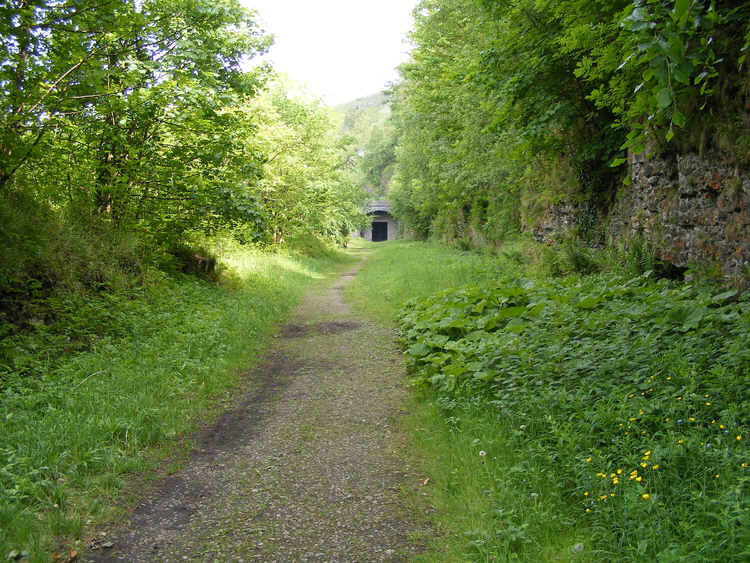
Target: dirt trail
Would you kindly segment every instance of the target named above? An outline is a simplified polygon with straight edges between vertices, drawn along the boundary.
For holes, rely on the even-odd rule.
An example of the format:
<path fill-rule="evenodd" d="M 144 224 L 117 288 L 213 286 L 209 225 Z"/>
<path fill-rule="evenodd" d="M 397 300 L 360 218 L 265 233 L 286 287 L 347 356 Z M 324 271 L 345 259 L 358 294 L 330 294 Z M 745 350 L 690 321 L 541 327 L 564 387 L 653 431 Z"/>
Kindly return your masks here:
<path fill-rule="evenodd" d="M 341 298 L 341 288 L 356 274 L 357 266 L 331 286 L 309 294 L 284 327 L 257 368 L 248 374 L 248 392 L 235 406 L 197 436 L 198 449 L 180 472 L 165 479 L 131 514 L 121 527 L 99 537 L 85 559 L 92 561 L 404 561 L 416 550 L 407 537 L 412 528 L 398 492 L 409 471 L 399 458 L 402 441 L 393 423 L 404 409 L 404 368 L 390 329 L 354 316 Z"/>

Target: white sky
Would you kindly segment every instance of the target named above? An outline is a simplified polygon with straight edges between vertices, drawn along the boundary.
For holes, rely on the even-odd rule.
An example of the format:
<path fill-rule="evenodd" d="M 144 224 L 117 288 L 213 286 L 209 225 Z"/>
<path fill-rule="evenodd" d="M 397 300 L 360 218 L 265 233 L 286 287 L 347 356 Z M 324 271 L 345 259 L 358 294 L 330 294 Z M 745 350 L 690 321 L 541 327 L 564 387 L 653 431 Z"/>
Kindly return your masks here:
<path fill-rule="evenodd" d="M 334 105 L 376 93 L 398 78 L 396 66 L 407 59 L 409 47 L 406 41 L 406 36 L 412 25 L 411 13 L 418 0 L 240 0 L 244 5 L 258 12 L 257 19 L 266 32 L 275 36 L 275 41 L 269 53 L 263 60 L 270 60 L 277 71 L 287 73 L 293 80 L 307 86 L 311 93 L 321 97 L 325 103 Z"/>

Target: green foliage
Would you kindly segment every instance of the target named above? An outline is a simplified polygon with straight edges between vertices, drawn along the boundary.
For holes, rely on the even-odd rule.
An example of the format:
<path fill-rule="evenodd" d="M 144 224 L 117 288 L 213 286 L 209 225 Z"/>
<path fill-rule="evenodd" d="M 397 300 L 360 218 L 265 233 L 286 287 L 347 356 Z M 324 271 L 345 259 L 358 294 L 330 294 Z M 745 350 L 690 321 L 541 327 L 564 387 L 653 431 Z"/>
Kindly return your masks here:
<path fill-rule="evenodd" d="M 26 194 L 12 190 L 3 198 L 5 205 L 0 206 L 0 246 L 3 250 L 0 264 L 0 339 L 18 330 L 26 330 L 53 321 L 59 312 L 59 300 L 64 296 L 79 294 L 82 300 L 89 295 L 104 292 L 126 291 L 145 282 L 148 275 L 148 263 L 157 259 L 158 249 L 147 250 L 143 240 L 131 234 L 118 232 L 104 226 L 97 229 L 67 221 L 47 205 L 43 205 Z"/>
<path fill-rule="evenodd" d="M 175 238 L 188 229 L 209 230 L 236 222 L 257 222 L 258 207 L 244 190 L 258 178 L 260 156 L 246 142 L 253 123 L 237 108 L 260 87 L 264 71 L 245 74 L 239 66 L 243 57 L 252 56 L 267 47 L 269 41 L 259 33 L 250 14 L 232 0 L 219 2 L 154 0 L 140 3 L 108 0 L 95 6 L 81 7 L 75 2 L 39 2 L 33 10 L 23 2 L 14 2 L 4 8 L 3 63 L 0 69 L 0 87 L 3 91 L 0 134 L 3 156 L 0 171 L 0 196 L 13 186 L 81 216 L 92 216 L 117 228 L 146 230 L 164 238 Z"/>
<path fill-rule="evenodd" d="M 750 3 L 712 2 L 677 0 L 668 2 L 634 1 L 623 11 L 620 21 L 621 29 L 611 45 L 603 48 L 593 60 L 583 61 L 576 74 L 600 80 L 603 73 L 611 75 L 611 82 L 594 90 L 590 97 L 600 105 L 610 107 L 619 118 L 619 125 L 629 128 L 626 146 L 640 153 L 649 142 L 658 146 L 672 140 L 678 129 L 686 128 L 689 133 L 682 138 L 689 138 L 690 130 L 705 132 L 712 120 L 741 111 L 743 93 L 747 93 L 742 68 L 748 44 L 744 41 L 750 19 Z M 693 143 L 682 148 L 689 150 L 697 147 Z"/>
<path fill-rule="evenodd" d="M 489 561 L 602 561 L 594 555 L 596 548 L 590 542 L 590 529 L 576 518 L 576 511 L 548 468 L 542 455 L 531 457 L 524 448 L 519 446 L 526 429 L 500 411 L 476 400 L 435 399 L 429 395 L 415 400 L 409 422 L 415 429 L 412 448 L 422 454 L 420 471 L 431 478 L 427 486 L 419 490 L 427 496 L 430 509 L 436 521 L 430 523 L 440 531 L 438 538 L 426 537 L 427 550 L 413 558 L 416 562 Z M 420 507 L 425 499 L 416 497 L 413 502 Z"/>
<path fill-rule="evenodd" d="M 617 4 L 561 3 L 523 1 L 493 4 L 467 0 L 426 1 L 417 9 L 412 60 L 401 68 L 403 80 L 394 95 L 394 119 L 399 137 L 394 188 L 394 212 L 422 236 L 434 233 L 445 239 L 469 227 L 484 240 L 498 241 L 522 228 L 532 229 L 546 201 L 589 199 L 598 204 L 606 200 L 619 174 L 607 166 L 622 142 L 622 135 L 610 128 L 611 113 L 597 108 L 585 98 L 586 86 L 571 73 L 582 53 L 607 40 L 613 29 L 601 24 L 617 12 Z"/>
<path fill-rule="evenodd" d="M 373 130 L 385 124 L 390 113 L 389 99 L 390 95 L 386 92 L 380 92 L 333 108 L 334 113 L 339 117 L 340 125 L 340 134 L 352 137 L 358 150 L 363 148 L 367 142 Z"/>
<path fill-rule="evenodd" d="M 656 269 L 657 261 L 654 248 L 644 236 L 633 236 L 630 240 L 626 249 L 621 252 L 621 257 L 620 261 L 624 266 L 626 271 L 632 275 L 642 275 L 649 271 L 653 271 Z"/>
<path fill-rule="evenodd" d="M 521 449 L 552 475 L 568 502 L 579 505 L 581 523 L 589 527 L 600 560 L 685 559 L 699 552 L 701 559 L 740 561 L 746 557 L 747 535 L 747 435 L 750 403 L 745 383 L 750 372 L 749 334 L 750 302 L 733 291 L 717 294 L 702 289 L 650 282 L 648 275 L 630 279 L 608 275 L 538 283 L 506 277 L 496 285 L 449 290 L 411 303 L 401 318 L 402 335 L 415 383 L 433 387 L 446 401 L 474 397 L 486 408 L 497 410 L 518 431 L 507 447 Z"/>
<path fill-rule="evenodd" d="M 393 173 L 395 158 L 395 131 L 389 120 L 391 113 L 389 92 L 383 92 L 332 108 L 341 121 L 340 134 L 348 147 L 347 161 L 349 181 L 366 190 L 369 199 L 381 197 L 388 193 Z"/>
<path fill-rule="evenodd" d="M 317 101 L 294 95 L 282 84 L 274 84 L 253 103 L 252 108 L 259 125 L 257 141 L 261 151 L 267 156 L 262 168 L 262 177 L 258 186 L 259 197 L 262 204 L 267 240 L 275 244 L 308 233 L 341 244 L 360 222 L 363 215 L 361 208 L 365 197 L 364 190 L 353 181 L 348 172 L 347 146 L 336 143 L 335 130 L 331 116 Z"/>
<path fill-rule="evenodd" d="M 309 233 L 303 233 L 286 240 L 285 246 L 288 250 L 297 255 L 318 260 L 327 260 L 334 263 L 347 262 L 347 256 L 343 254 L 329 243 Z"/>
<path fill-rule="evenodd" d="M 413 433 L 410 447 L 418 461 L 412 472 L 418 471 L 429 483 L 419 488 L 413 500 L 418 519 L 427 513 L 425 529 L 439 531 L 435 538 L 430 531 L 425 536 L 426 552 L 416 556 L 415 561 L 514 560 L 545 561 L 566 560 L 591 561 L 588 527 L 580 519 L 580 511 L 563 493 L 548 466 L 543 463 L 543 456 L 528 458 L 526 448 L 518 446 L 519 422 L 474 397 L 465 400 L 438 399 L 433 392 L 417 395 L 405 425 Z M 396 241 L 374 245 L 363 242 L 369 257 L 345 293 L 361 311 L 385 322 L 392 322 L 408 300 L 471 282 L 485 286 L 504 276 L 504 272 L 520 272 L 529 261 L 529 249 L 521 243 L 506 244 L 498 257 L 472 252 L 457 252 L 442 245 L 409 241 Z M 579 542 L 585 543 L 587 549 L 581 554 L 572 554 L 571 548 Z"/>
<path fill-rule="evenodd" d="M 266 49 L 271 42 L 255 25 L 254 15 L 235 0 L 147 0 L 142 2 L 104 0 L 93 5 L 72 1 L 17 1 L 0 6 L 0 301 L 0 337 L 66 316 L 69 305 L 108 291 L 115 300 L 119 292 L 147 283 L 153 267 L 217 279 L 216 261 L 200 242 L 229 233 L 242 244 L 280 242 L 288 235 L 308 231 L 324 240 L 342 242 L 360 219 L 362 194 L 344 175 L 340 147 L 334 143 L 334 127 L 326 111 L 314 102 L 293 97 L 281 86 L 265 87 L 271 71 L 264 65 L 245 72 L 246 61 Z"/>
<path fill-rule="evenodd" d="M 503 254 L 499 257 L 471 252 L 457 252 L 437 243 L 426 243 L 402 240 L 373 244 L 356 238 L 350 245 L 354 249 L 363 247 L 369 250 L 366 265 L 359 273 L 347 290 L 347 295 L 355 300 L 356 305 L 369 315 L 379 320 L 393 320 L 404 305 L 410 299 L 465 284 L 468 279 L 478 283 L 490 283 L 505 269 L 514 270 L 519 268 L 519 255 L 526 256 L 518 245 L 507 245 Z"/>
<path fill-rule="evenodd" d="M 573 272 L 584 275 L 592 274 L 598 272 L 600 268 L 595 256 L 595 251 L 582 243 L 580 239 L 573 237 L 569 237 L 562 243 L 562 250 L 566 260 Z"/>
<path fill-rule="evenodd" d="M 428 496 L 428 505 L 435 521 L 430 524 L 440 531 L 438 537 L 425 536 L 427 550 L 414 558 L 415 562 L 499 561 L 598 561 L 588 527 L 576 519 L 576 512 L 541 456 L 531 458 L 519 444 L 527 434 L 518 421 L 478 400 L 464 399 L 436 399 L 429 395 L 418 399 L 410 409 L 409 424 L 418 430 L 413 435 L 411 449 L 421 453 L 419 471 L 430 478 L 428 486 L 420 489 L 420 493 Z M 413 502 L 420 507 L 426 500 L 417 496 Z"/>
<path fill-rule="evenodd" d="M 365 185 L 374 189 L 377 194 L 386 194 L 393 172 L 393 168 L 395 161 L 395 133 L 392 127 L 384 125 L 380 127 L 373 127 L 366 145 L 363 150 L 363 154 L 360 166 Z"/>

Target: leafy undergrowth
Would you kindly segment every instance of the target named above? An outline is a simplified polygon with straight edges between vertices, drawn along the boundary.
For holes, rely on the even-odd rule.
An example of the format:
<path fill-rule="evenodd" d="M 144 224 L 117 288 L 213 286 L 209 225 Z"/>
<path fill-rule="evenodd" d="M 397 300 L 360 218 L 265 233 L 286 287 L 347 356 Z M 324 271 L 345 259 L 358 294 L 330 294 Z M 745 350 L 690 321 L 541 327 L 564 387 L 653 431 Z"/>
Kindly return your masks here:
<path fill-rule="evenodd" d="M 750 301 L 731 290 L 714 296 L 710 291 L 652 281 L 646 275 L 631 280 L 613 275 L 543 282 L 504 280 L 491 287 L 450 290 L 410 303 L 399 322 L 415 383 L 434 387 L 447 414 L 452 417 L 471 406 L 493 410 L 503 419 L 503 444 L 488 445 L 477 439 L 477 455 L 496 456 L 495 449 L 523 452 L 515 471 L 499 473 L 488 466 L 488 487 L 501 480 L 504 486 L 532 493 L 535 489 L 528 476 L 546 474 L 563 501 L 577 505 L 592 535 L 590 549 L 599 560 L 740 561 L 750 557 L 750 474 L 747 442 L 750 417 Z M 474 542 L 479 553 L 503 550 L 509 541 L 506 532 Z M 515 541 L 533 542 L 531 534 L 514 537 Z M 498 498 L 498 507 L 513 512 Z"/>
<path fill-rule="evenodd" d="M 417 298 L 402 309 L 401 331 L 417 392 L 411 420 L 415 451 L 430 482 L 422 488 L 434 534 L 423 561 L 488 560 L 563 561 L 739 561 L 748 559 L 749 533 L 747 424 L 750 419 L 750 302 L 747 297 L 653 280 L 651 276 L 627 277 L 613 275 L 526 280 L 511 252 L 496 260 L 419 243 L 399 242 L 378 246 L 350 290 L 362 310 L 396 311 L 409 298 Z"/>
<path fill-rule="evenodd" d="M 35 331 L 6 338 L 2 343 L 0 372 L 0 555 L 27 553 L 31 560 L 47 561 L 56 542 L 67 544 L 80 536 L 88 522 L 108 517 L 107 503 L 113 499 L 129 473 L 142 471 L 153 463 L 156 447 L 166 452 L 229 390 L 263 345 L 264 340 L 309 284 L 341 262 L 341 258 L 305 259 L 298 256 L 234 251 L 223 258 L 229 267 L 223 284 L 217 285 L 186 276 L 170 277 L 153 271 L 147 286 L 125 292 L 89 296 L 87 300 L 71 295 L 60 301 L 58 319 L 54 324 L 39 323 Z"/>

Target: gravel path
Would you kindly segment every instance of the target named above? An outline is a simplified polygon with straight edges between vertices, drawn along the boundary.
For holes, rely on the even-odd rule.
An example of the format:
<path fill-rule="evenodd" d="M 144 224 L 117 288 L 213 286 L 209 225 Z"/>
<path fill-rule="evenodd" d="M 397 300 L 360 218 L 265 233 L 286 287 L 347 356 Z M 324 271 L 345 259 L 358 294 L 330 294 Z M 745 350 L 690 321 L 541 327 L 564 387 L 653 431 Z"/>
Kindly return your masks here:
<path fill-rule="evenodd" d="M 394 422 L 405 411 L 405 370 L 391 329 L 354 316 L 341 298 L 341 289 L 356 273 L 356 267 L 331 286 L 309 294 L 277 336 L 258 368 L 248 374 L 246 395 L 196 438 L 198 447 L 180 472 L 166 478 L 135 509 L 121 527 L 96 538 L 86 561 L 405 561 L 419 548 L 407 537 L 412 528 L 400 489 L 406 482 L 408 469 L 403 460 L 403 441 Z"/>

